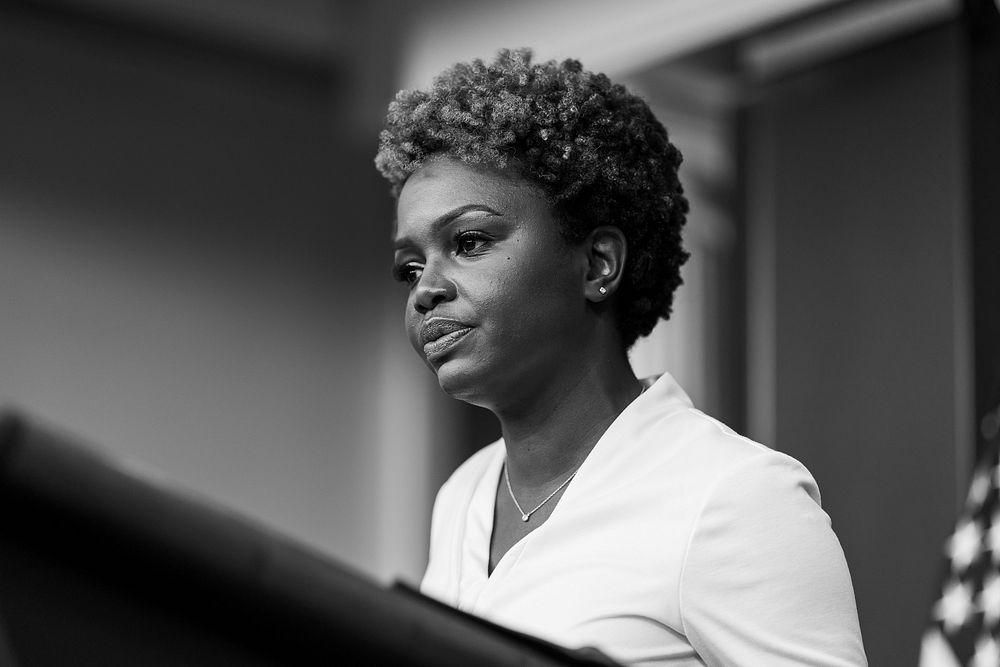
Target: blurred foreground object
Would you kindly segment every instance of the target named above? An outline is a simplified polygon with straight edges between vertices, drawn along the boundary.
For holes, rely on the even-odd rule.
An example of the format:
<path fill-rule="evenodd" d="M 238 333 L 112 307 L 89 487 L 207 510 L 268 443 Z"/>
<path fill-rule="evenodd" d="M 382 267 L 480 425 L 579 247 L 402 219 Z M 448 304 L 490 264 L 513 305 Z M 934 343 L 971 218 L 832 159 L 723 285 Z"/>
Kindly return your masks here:
<path fill-rule="evenodd" d="M 0 419 L 0 659 L 6 665 L 205 665 L 348 664 L 522 666 L 615 664 L 592 651 L 571 652 L 501 628 L 449 608 L 400 586 L 385 589 L 272 531 L 268 531 L 223 508 L 212 505 L 142 471 L 12 412 Z"/>
<path fill-rule="evenodd" d="M 1000 546 L 1000 438 L 993 437 L 990 448 L 978 463 L 971 481 L 965 507 L 953 533 L 945 543 L 946 558 L 939 599 L 934 603 L 931 613 L 931 624 L 923 637 L 920 667 L 949 667 L 961 665 L 980 667 L 1000 665 Z"/>

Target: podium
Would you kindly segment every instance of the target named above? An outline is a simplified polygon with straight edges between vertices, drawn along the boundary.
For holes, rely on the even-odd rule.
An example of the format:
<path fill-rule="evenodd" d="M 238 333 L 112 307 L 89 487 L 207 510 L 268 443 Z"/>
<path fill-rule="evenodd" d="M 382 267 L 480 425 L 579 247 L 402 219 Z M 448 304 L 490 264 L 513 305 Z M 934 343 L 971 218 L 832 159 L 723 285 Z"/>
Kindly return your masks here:
<path fill-rule="evenodd" d="M 0 418 L 0 664 L 14 667 L 165 666 L 378 665 L 444 667 L 545 667 L 561 665 L 615 665 L 598 651 L 564 649 L 452 609 L 403 586 L 383 586 L 310 549 L 229 510 L 186 493 L 168 481 L 137 470 L 97 448 L 47 426 L 21 412 L 8 410 Z"/>

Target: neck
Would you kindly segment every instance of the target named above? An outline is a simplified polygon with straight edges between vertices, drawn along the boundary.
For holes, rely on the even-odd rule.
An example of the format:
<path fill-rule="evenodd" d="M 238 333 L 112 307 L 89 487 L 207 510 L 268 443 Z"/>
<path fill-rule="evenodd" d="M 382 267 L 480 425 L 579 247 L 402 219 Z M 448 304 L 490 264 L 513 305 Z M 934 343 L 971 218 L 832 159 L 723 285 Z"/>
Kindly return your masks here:
<path fill-rule="evenodd" d="M 606 355 L 593 365 L 576 364 L 576 370 L 547 379 L 521 393 L 520 400 L 493 410 L 500 422 L 507 451 L 507 463 L 514 486 L 524 489 L 542 489 L 560 483 L 577 469 L 609 426 L 642 389 L 630 366 L 626 354 Z"/>

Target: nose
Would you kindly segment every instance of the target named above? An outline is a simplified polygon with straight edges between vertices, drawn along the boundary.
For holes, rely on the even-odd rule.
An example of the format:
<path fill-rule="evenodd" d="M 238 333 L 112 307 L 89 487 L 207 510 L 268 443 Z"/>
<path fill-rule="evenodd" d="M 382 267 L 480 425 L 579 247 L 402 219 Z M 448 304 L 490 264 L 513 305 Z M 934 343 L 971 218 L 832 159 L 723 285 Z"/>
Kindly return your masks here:
<path fill-rule="evenodd" d="M 454 299 L 457 291 L 455 285 L 449 278 L 433 268 L 430 264 L 426 264 L 422 272 L 415 290 L 414 308 L 421 314 L 425 314 L 441 303 Z"/>

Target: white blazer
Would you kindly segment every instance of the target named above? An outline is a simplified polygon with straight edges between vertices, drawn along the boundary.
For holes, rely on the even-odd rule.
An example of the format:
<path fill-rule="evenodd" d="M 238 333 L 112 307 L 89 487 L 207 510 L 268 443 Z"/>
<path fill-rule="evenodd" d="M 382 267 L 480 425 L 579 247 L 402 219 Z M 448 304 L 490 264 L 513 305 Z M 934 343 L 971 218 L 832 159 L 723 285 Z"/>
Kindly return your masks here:
<path fill-rule="evenodd" d="M 451 605 L 509 627 L 572 648 L 592 646 L 623 663 L 633 665 L 866 666 L 852 585 L 845 558 L 811 474 L 796 460 L 743 437 L 692 407 L 691 401 L 672 377 L 665 374 L 623 411 L 596 444 L 546 522 L 515 544 L 487 576 L 495 497 L 505 455 L 503 440 L 492 443 L 468 459 L 440 489 L 434 506 L 429 564 L 420 590 Z"/>

